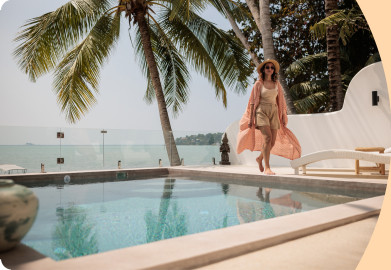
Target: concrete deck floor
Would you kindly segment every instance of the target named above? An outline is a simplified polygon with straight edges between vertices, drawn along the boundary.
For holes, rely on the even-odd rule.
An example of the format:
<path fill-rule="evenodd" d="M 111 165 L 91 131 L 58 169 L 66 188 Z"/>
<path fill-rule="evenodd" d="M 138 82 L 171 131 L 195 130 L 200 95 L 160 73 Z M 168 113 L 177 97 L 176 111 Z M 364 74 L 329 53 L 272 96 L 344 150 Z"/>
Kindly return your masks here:
<path fill-rule="evenodd" d="M 232 256 L 221 261 L 206 264 L 202 267 L 193 269 L 285 269 L 320 269 L 355 269 L 363 254 L 377 222 L 378 214 L 361 220 L 306 236 L 236 256 Z M 56 263 L 60 267 L 56 269 L 70 269 L 77 265 L 82 269 L 96 269 L 90 262 L 83 264 L 83 258 L 77 259 L 77 264 L 68 260 L 58 263 L 33 253 L 22 246 L 0 255 L 4 265 L 11 269 L 54 269 Z M 354 175 L 354 171 L 340 171 L 310 171 L 306 176 L 300 175 L 299 177 L 307 177 L 325 179 L 339 179 L 343 181 L 351 181 L 386 184 L 388 176 L 381 176 L 374 174 Z M 182 170 L 223 173 L 236 173 L 252 175 L 260 175 L 258 168 L 250 166 L 183 166 Z M 275 172 L 280 176 L 295 177 L 291 168 L 274 168 Z M 98 259 L 95 264 L 100 263 L 111 256 L 107 254 L 104 256 L 94 257 Z M 114 267 L 113 269 L 128 269 L 122 261 L 119 268 Z M 174 269 L 169 266 L 165 267 L 161 265 L 155 269 Z M 114 255 L 118 253 L 112 253 L 114 258 L 124 256 L 124 252 L 118 256 Z M 184 267 L 174 267 L 177 269 L 191 269 Z M 129 269 L 142 269 L 138 268 L 130 267 Z M 189 239 L 197 236 L 191 235 Z"/>
<path fill-rule="evenodd" d="M 229 269 L 242 270 L 260 269 L 277 270 L 286 269 L 297 270 L 310 270 L 315 269 L 319 270 L 342 269 L 347 270 L 356 268 L 367 247 L 378 220 L 378 216 L 374 216 L 369 218 L 315 234 L 297 239 L 288 242 L 236 257 L 203 267 L 195 268 L 199 270 L 225 270 Z M 375 173 L 362 173 L 356 176 L 353 169 L 345 169 L 325 170 L 317 168 L 310 168 L 306 175 L 299 174 L 303 177 L 312 177 L 346 179 L 357 181 L 374 181 L 380 183 L 387 181 L 388 175 L 388 171 L 385 176 Z M 258 167 L 248 166 L 228 166 L 206 167 L 196 166 L 200 170 L 225 172 L 238 173 L 259 174 Z M 293 168 L 272 168 L 279 175 L 294 175 Z"/>
<path fill-rule="evenodd" d="M 285 243 L 246 254 L 203 267 L 196 269 L 201 270 L 225 270 L 229 269 L 242 270 L 260 269 L 275 270 L 287 269 L 294 270 L 314 270 L 329 270 L 334 269 L 355 270 L 368 244 L 377 221 L 379 217 L 375 216 L 370 218 L 315 234 L 294 240 Z"/>

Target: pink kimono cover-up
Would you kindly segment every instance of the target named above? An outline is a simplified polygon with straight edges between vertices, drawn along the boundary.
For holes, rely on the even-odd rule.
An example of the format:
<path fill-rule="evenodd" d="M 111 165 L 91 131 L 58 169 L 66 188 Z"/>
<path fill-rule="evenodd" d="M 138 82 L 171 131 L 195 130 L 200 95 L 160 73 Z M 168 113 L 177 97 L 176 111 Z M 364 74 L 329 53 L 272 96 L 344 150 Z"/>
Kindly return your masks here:
<path fill-rule="evenodd" d="M 255 111 L 260 101 L 260 95 L 263 84 L 263 80 L 257 80 L 253 87 L 246 110 L 239 123 L 239 132 L 237 142 L 237 153 L 239 154 L 246 149 L 253 151 L 262 151 L 263 137 L 261 131 L 255 128 Z M 301 147 L 299 142 L 295 136 L 286 126 L 282 125 L 282 119 L 285 119 L 286 125 L 288 121 L 286 103 L 284 98 L 281 84 L 278 81 L 278 94 L 277 98 L 278 114 L 281 128 L 277 130 L 277 135 L 275 144 L 271 151 L 272 154 L 287 158 L 291 160 L 301 157 Z M 253 123 L 251 128 L 247 127 L 250 120 L 251 112 L 251 104 L 254 104 L 253 110 Z"/>

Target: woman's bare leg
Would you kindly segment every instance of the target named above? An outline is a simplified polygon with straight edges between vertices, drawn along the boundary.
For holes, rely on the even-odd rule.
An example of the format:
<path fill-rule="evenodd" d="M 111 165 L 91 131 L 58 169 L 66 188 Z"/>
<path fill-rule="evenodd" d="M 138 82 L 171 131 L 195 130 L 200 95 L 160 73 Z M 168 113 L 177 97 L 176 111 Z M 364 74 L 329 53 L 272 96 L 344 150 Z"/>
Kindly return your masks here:
<path fill-rule="evenodd" d="M 263 153 L 261 152 L 260 156 L 256 158 L 256 160 L 259 166 L 259 169 L 262 173 L 264 170 L 264 168 L 262 163 L 263 161 Z"/>
<path fill-rule="evenodd" d="M 277 129 L 271 129 L 271 145 L 270 152 L 273 147 L 274 147 L 277 135 Z M 262 163 L 263 161 L 264 156 L 262 151 L 259 156 L 259 157 L 256 158 L 256 160 L 259 166 L 259 169 L 262 173 L 264 170 L 264 168 Z"/>
<path fill-rule="evenodd" d="M 271 129 L 272 138 L 271 139 L 271 150 L 274 146 L 276 141 L 277 133 L 278 130 L 276 129 Z"/>
<path fill-rule="evenodd" d="M 272 139 L 272 131 L 269 126 L 262 126 L 260 128 L 263 138 L 264 142 L 262 148 L 263 157 L 265 161 L 265 171 L 264 173 L 269 175 L 273 175 L 276 174 L 272 171 L 271 171 L 269 162 L 270 158 L 271 145 Z"/>

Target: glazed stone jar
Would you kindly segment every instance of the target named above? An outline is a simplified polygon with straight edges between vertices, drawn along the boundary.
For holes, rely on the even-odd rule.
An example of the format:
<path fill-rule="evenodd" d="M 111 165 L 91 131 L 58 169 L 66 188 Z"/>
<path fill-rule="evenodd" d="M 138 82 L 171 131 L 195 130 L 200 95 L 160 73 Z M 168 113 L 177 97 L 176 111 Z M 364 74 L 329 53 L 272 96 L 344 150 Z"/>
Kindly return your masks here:
<path fill-rule="evenodd" d="M 0 181 L 0 252 L 2 252 L 12 248 L 17 245 L 30 229 L 36 217 L 38 209 L 38 199 L 30 189 L 20 185 L 14 184 L 13 180 L 5 179 Z"/>

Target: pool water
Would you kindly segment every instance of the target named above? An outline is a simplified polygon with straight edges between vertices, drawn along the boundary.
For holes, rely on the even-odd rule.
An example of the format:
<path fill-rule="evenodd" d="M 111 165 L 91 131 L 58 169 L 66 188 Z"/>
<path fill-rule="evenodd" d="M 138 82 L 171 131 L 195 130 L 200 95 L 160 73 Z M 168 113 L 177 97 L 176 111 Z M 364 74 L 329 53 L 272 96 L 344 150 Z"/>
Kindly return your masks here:
<path fill-rule="evenodd" d="M 22 242 L 43 254 L 56 260 L 60 260 L 122 248 L 226 227 L 310 210 L 361 199 L 357 196 L 337 195 L 253 186 L 248 186 L 201 180 L 193 180 L 182 178 L 157 178 L 155 179 L 92 183 L 79 185 L 75 184 L 53 185 L 42 187 L 30 187 L 39 198 L 39 210 L 35 223 Z"/>

